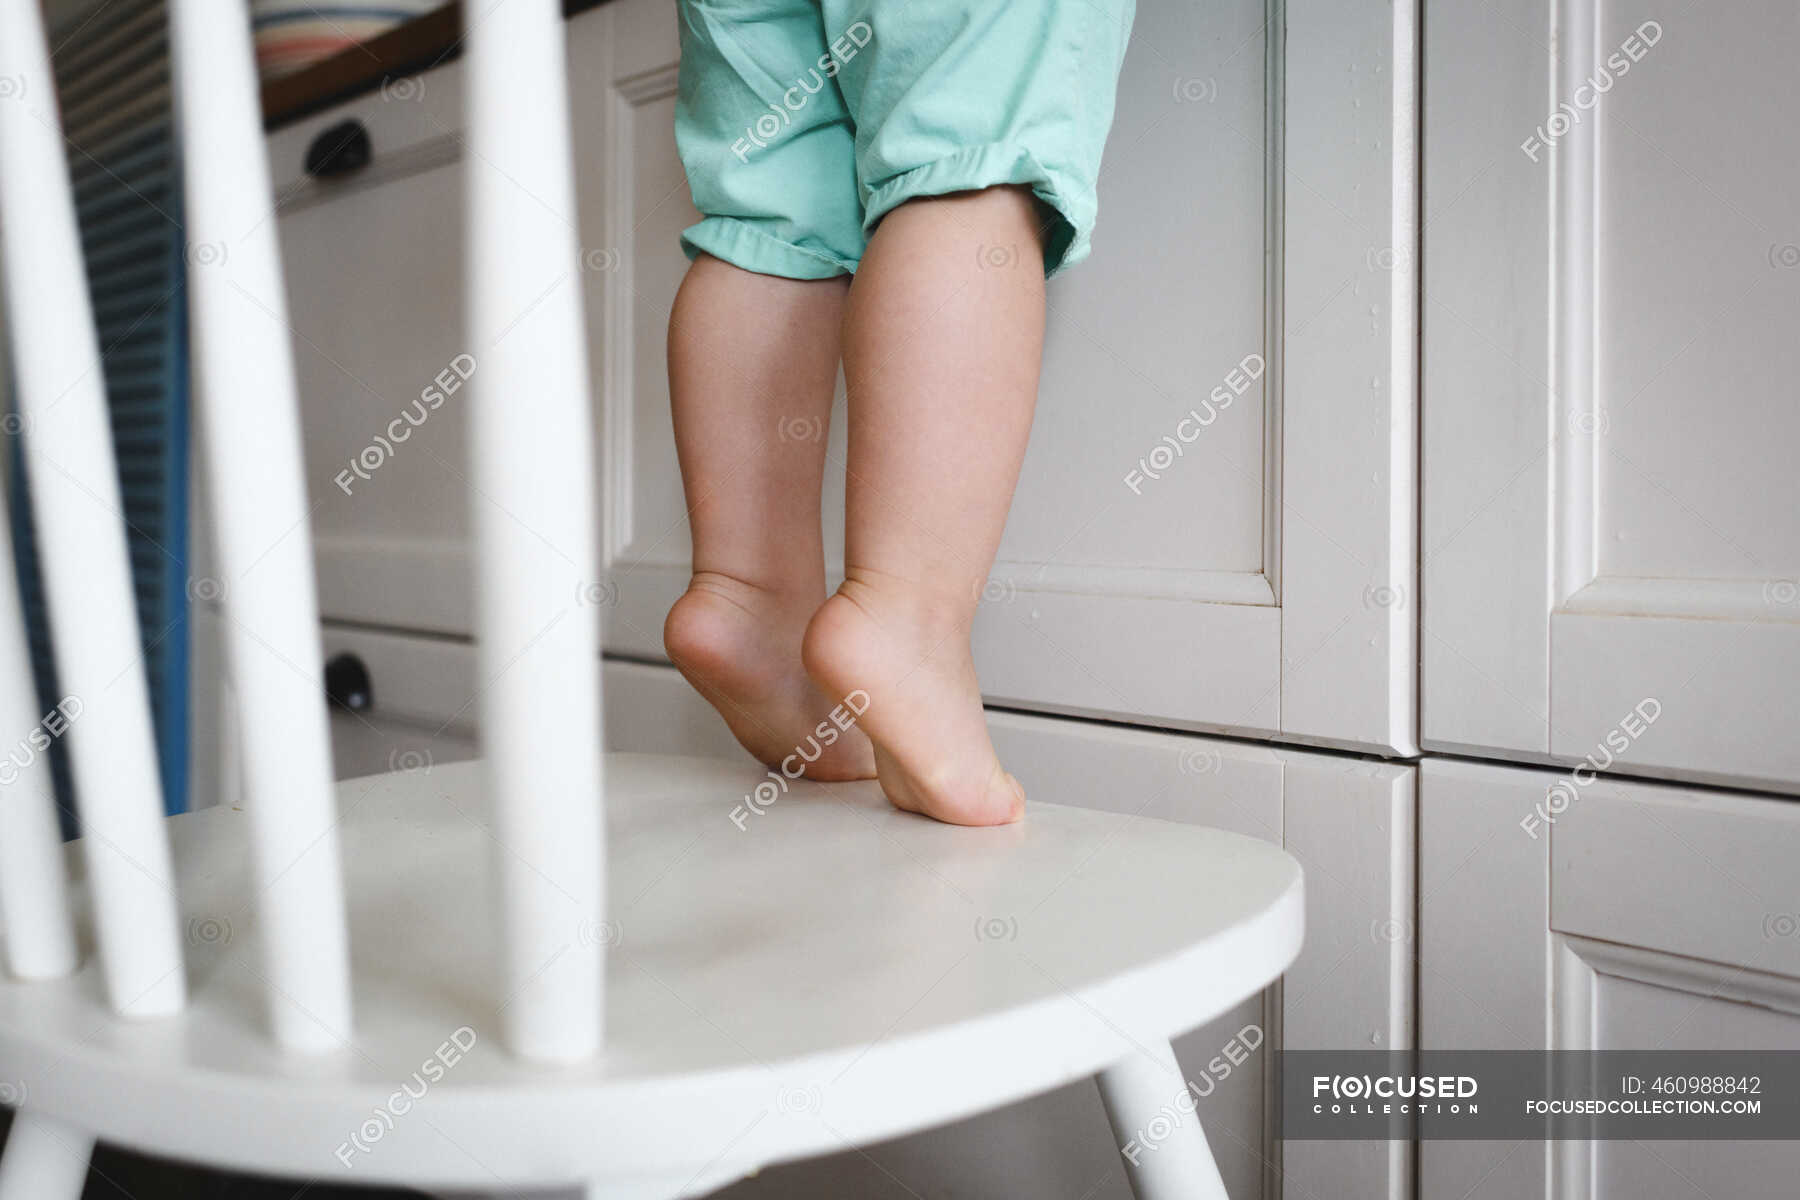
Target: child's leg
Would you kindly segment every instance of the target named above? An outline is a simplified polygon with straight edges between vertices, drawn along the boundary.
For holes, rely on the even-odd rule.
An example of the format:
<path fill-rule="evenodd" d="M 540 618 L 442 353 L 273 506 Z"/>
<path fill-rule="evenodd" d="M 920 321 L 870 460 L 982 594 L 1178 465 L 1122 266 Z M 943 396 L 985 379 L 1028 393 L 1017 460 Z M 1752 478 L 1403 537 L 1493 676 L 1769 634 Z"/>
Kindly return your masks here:
<path fill-rule="evenodd" d="M 825 594 L 820 508 L 826 430 L 837 369 L 847 278 L 802 281 L 752 273 L 702 253 L 692 265 L 672 307 L 668 351 L 674 429 L 693 539 L 693 581 L 667 617 L 665 647 L 682 673 L 718 710 L 741 745 L 771 765 L 801 749 L 808 777 L 827 779 L 866 778 L 875 772 L 867 737 L 854 728 L 823 749 L 813 733 L 844 694 L 827 695 L 808 679 L 799 656 L 803 629 Z"/>
<path fill-rule="evenodd" d="M 1036 396 L 1045 318 L 1041 221 L 1029 189 L 997 186 L 983 191 L 912 200 L 891 211 L 875 230 L 851 288 L 843 346 L 850 412 L 845 583 L 810 622 L 804 648 L 808 670 L 829 694 L 863 688 L 871 699 L 860 723 L 874 741 L 881 785 L 896 805 L 958 824 L 995 824 L 1017 819 L 1023 809 L 1023 790 L 1000 766 L 988 735 L 968 639 L 980 592 L 998 546 L 1026 446 Z"/>

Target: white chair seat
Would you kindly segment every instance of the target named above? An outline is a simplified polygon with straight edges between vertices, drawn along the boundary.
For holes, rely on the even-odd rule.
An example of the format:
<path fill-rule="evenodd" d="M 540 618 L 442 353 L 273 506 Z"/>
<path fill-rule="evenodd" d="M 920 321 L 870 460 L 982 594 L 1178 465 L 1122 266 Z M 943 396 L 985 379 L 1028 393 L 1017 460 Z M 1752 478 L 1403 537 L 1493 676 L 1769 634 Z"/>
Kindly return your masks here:
<path fill-rule="evenodd" d="M 1209 1020 L 1273 981 L 1298 953 L 1302 934 L 1302 872 L 1279 847 L 1217 830 L 1037 803 L 1018 826 L 959 829 L 891 810 L 874 784 L 796 784 L 764 809 L 744 804 L 764 773 L 721 761 L 616 754 L 607 760 L 608 927 L 569 929 L 568 936 L 608 941 L 604 1053 L 574 1068 L 533 1067 L 503 1050 L 497 1020 L 495 854 L 477 763 L 348 780 L 337 791 L 355 982 L 352 1046 L 321 1057 L 285 1056 L 271 1043 L 244 812 L 221 807 L 169 819 L 192 1002 L 177 1016 L 124 1023 L 111 1011 L 91 954 L 78 974 L 57 981 L 0 984 L 0 1079 L 19 1082 L 33 1110 L 81 1124 L 103 1139 L 164 1154 L 276 1174 L 470 1188 L 614 1180 L 617 1195 L 698 1193 L 771 1163 L 914 1131 L 1089 1076 Z"/>

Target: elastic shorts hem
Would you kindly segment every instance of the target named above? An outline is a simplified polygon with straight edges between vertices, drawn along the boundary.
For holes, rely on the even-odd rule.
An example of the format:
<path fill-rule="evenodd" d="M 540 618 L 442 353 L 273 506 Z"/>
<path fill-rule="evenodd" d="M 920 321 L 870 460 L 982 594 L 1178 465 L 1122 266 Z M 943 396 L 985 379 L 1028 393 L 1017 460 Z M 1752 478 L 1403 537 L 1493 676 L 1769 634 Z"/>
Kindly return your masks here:
<path fill-rule="evenodd" d="M 710 216 L 683 231 L 680 242 L 690 262 L 702 251 L 749 272 L 801 280 L 816 280 L 854 273 L 856 261 L 843 259 L 784 241 L 739 218 Z"/>
<path fill-rule="evenodd" d="M 1044 271 L 1048 278 L 1086 259 L 1091 249 L 1091 233 L 1094 217 L 1092 205 L 1077 205 L 1058 184 L 1056 175 L 1025 147 L 1010 143 L 994 143 L 966 148 L 889 179 L 869 193 L 864 202 L 866 237 L 884 215 L 907 200 L 1006 185 L 1029 186 L 1035 196 L 1056 214 L 1057 219 L 1044 236 Z"/>

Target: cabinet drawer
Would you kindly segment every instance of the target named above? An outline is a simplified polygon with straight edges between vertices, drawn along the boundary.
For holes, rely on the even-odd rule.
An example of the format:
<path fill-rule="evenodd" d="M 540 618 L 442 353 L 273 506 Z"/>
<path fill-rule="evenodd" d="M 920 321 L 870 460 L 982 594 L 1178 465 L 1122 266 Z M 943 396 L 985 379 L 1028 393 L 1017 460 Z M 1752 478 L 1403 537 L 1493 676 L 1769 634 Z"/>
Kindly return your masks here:
<path fill-rule="evenodd" d="M 478 695 L 475 647 L 466 640 L 326 625 L 321 636 L 326 661 L 347 653 L 361 660 L 370 682 L 372 707 L 364 713 L 333 712 L 333 734 L 339 778 L 477 756 Z M 604 665 L 607 749 L 739 758 L 744 755 L 714 712 L 672 668 L 608 660 Z"/>
<path fill-rule="evenodd" d="M 349 191 L 420 169 L 420 164 L 435 155 L 440 162 L 453 162 L 459 153 L 455 143 L 462 128 L 462 64 L 455 61 L 425 73 L 385 81 L 378 90 L 280 127 L 268 137 L 271 180 L 281 209 L 286 212 L 308 204 L 326 202 Z M 342 155 L 359 129 L 370 151 L 367 165 L 339 172 L 308 172 L 309 159 L 328 148 Z"/>

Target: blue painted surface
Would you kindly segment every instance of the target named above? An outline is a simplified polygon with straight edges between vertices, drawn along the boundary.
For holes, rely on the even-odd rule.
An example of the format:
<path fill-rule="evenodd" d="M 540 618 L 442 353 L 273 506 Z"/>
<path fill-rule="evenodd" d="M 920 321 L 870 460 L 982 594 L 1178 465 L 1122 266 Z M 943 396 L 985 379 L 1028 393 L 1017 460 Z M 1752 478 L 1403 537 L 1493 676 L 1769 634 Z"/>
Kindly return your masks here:
<path fill-rule="evenodd" d="M 165 811 L 185 811 L 188 791 L 190 602 L 189 491 L 189 417 L 186 303 L 178 160 L 168 113 L 123 131 L 65 130 L 89 284 L 99 338 L 157 746 Z M 10 502 L 16 558 L 38 692 L 46 709 L 60 699 L 19 447 L 14 444 Z M 68 74 L 57 63 L 64 112 L 75 110 L 70 98 L 104 85 L 108 64 L 104 57 Z M 72 829 L 68 804 L 73 794 L 66 753 L 60 743 L 52 748 L 53 771 L 67 831 Z"/>

